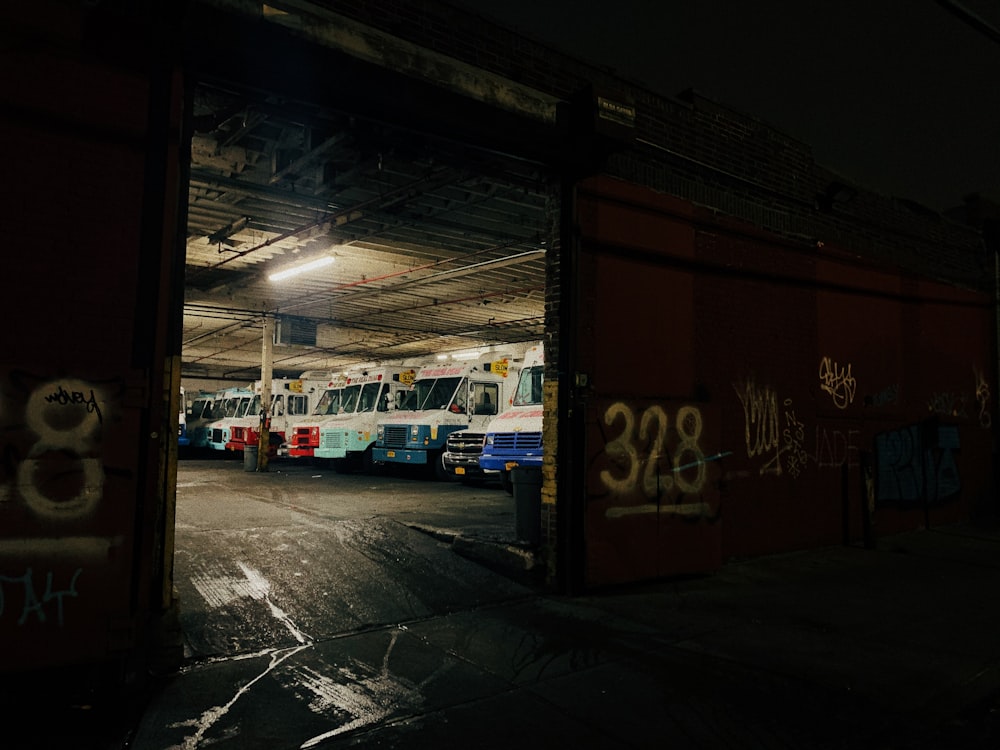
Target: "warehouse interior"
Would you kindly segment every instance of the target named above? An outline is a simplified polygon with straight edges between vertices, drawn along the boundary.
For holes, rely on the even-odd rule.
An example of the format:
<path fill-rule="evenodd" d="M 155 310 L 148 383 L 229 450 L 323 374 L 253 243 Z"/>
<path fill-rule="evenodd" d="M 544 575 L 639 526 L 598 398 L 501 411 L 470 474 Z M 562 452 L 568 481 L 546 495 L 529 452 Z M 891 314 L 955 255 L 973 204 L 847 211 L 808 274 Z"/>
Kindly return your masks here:
<path fill-rule="evenodd" d="M 186 379 L 247 382 L 259 378 L 265 319 L 271 319 L 274 377 L 296 377 L 306 371 L 330 371 L 437 355 L 486 350 L 498 344 L 541 340 L 543 335 L 547 253 L 558 241 L 558 194 L 552 177 L 539 162 L 351 112 L 228 84 L 202 81 L 193 93 L 182 346 L 182 376 Z"/>

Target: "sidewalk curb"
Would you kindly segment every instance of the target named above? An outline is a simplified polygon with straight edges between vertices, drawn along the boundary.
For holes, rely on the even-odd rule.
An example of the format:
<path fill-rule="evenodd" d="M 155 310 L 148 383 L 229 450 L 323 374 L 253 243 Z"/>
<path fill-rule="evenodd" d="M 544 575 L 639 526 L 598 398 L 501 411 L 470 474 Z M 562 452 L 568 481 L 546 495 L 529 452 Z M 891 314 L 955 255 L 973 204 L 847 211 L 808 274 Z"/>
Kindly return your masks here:
<path fill-rule="evenodd" d="M 542 563 L 536 550 L 528 546 L 506 541 L 489 540 L 463 535 L 459 532 L 417 524 L 406 524 L 410 528 L 430 536 L 450 546 L 455 553 L 495 569 L 501 569 L 517 577 L 533 573 L 541 569 Z"/>

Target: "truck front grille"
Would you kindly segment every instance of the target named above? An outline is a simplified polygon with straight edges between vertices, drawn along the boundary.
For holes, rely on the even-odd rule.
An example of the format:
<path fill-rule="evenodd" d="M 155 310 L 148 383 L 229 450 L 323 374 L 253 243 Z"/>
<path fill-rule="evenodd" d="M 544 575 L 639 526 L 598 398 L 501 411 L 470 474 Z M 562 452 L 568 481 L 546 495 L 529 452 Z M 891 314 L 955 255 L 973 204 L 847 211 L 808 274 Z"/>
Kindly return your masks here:
<path fill-rule="evenodd" d="M 405 447 L 409 430 L 408 425 L 401 425 L 397 426 L 391 425 L 387 425 L 384 429 L 384 434 L 383 439 L 385 447 L 396 448 L 400 448 Z"/>

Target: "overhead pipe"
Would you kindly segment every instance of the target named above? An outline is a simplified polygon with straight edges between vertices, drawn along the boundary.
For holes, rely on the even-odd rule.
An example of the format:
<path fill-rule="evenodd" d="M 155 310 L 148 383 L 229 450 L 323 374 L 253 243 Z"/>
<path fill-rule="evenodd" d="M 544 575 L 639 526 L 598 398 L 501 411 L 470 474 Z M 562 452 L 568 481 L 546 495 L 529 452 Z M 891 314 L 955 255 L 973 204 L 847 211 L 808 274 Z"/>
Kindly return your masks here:
<path fill-rule="evenodd" d="M 207 271 L 215 269 L 280 242 L 330 223 L 341 224 L 361 218 L 365 209 L 375 206 L 383 206 L 390 205 L 418 187 L 433 189 L 455 181 L 458 173 L 450 168 L 443 168 L 434 173 L 426 175 L 418 179 L 355 205 L 351 207 L 332 212 L 320 219 L 267 240 L 250 248 L 238 252 L 214 264 L 197 268 L 189 274 L 189 278 L 195 277 Z"/>
<path fill-rule="evenodd" d="M 401 283 L 364 291 L 358 293 L 339 296 L 338 302 L 347 301 L 363 296 L 397 291 L 406 287 L 454 278 L 490 268 L 498 268 L 523 262 L 545 253 L 544 249 L 525 252 L 433 274 L 420 279 L 408 280 Z M 438 261 L 393 272 L 341 284 L 318 293 L 313 293 L 295 302 L 283 305 L 282 310 L 296 309 L 314 303 L 317 297 L 324 297 L 343 290 L 369 286 L 373 283 L 403 276 L 455 262 L 456 258 L 447 258 Z M 471 253 L 465 257 L 472 257 L 524 243 L 521 240 L 507 244 L 493 246 Z"/>

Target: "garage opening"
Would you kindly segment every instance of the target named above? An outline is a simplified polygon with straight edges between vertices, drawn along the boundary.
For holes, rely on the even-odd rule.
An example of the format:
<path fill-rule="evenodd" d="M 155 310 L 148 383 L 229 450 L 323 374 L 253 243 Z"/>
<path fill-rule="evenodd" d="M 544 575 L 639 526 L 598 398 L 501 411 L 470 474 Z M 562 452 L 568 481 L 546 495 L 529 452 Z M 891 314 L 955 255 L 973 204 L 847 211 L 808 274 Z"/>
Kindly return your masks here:
<path fill-rule="evenodd" d="M 541 356 L 546 333 L 546 298 L 552 253 L 559 244 L 560 197 L 556 175 L 535 154 L 537 142 L 520 153 L 507 144 L 491 147 L 489 135 L 440 128 L 440 114 L 422 123 L 420 107 L 402 107 L 403 119 L 378 106 L 345 110 L 334 101 L 303 98 L 295 86 L 207 76 L 193 89 L 181 373 L 184 410 L 178 473 L 175 584 L 183 600 L 197 601 L 197 634 L 187 633 L 189 649 L 205 656 L 264 647 L 283 622 L 256 605 L 284 576 L 294 586 L 295 567 L 326 570 L 330 586 L 317 601 L 347 630 L 388 617 L 421 616 L 423 604 L 402 614 L 384 589 L 427 578 L 430 556 L 410 545 L 440 545 L 442 533 L 458 532 L 473 540 L 538 544 L 538 533 L 525 540 L 523 491 L 511 479 L 518 462 L 500 453 L 489 470 L 477 467 L 491 421 L 516 407 L 537 423 L 538 445 L 532 454 L 541 465 Z M 451 568 L 430 572 L 436 583 L 427 600 L 483 601 L 483 587 Z M 397 416 L 431 406 L 453 417 L 447 424 L 417 424 Z M 365 426 L 319 432 L 319 417 L 338 419 L 366 411 Z M 534 362 L 536 377 L 518 390 L 519 373 Z M 354 451 L 336 453 L 337 440 L 355 441 Z M 314 443 L 296 441 L 296 430 L 316 433 Z M 419 432 L 422 447 L 412 452 L 403 444 Z M 376 578 L 384 583 L 368 589 L 356 583 Z M 401 529 L 423 530 L 419 543 Z M 450 441 L 455 460 L 445 464 Z"/>

